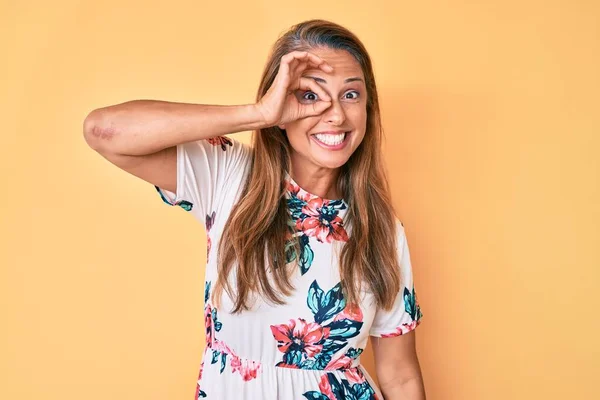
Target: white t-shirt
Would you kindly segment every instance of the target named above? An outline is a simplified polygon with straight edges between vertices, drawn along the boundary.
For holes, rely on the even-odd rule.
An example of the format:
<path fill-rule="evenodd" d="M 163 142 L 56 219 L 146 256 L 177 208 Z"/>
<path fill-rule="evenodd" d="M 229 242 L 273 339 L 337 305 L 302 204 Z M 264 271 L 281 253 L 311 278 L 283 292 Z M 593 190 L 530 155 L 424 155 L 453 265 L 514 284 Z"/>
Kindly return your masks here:
<path fill-rule="evenodd" d="M 208 239 L 208 256 L 205 279 L 205 317 L 207 341 L 196 390 L 196 398 L 221 399 L 361 399 L 382 399 L 381 393 L 360 362 L 360 355 L 367 344 L 368 336 L 389 337 L 404 334 L 416 328 L 421 321 L 422 316 L 414 288 L 410 255 L 403 224 L 397 219 L 398 254 L 403 284 L 391 312 L 376 308 L 372 294 L 365 291 L 359 305 L 347 304 L 341 291 L 337 257 L 351 230 L 343 223 L 348 205 L 343 199 L 324 199 L 303 189 L 286 173 L 288 209 L 302 243 L 300 268 L 293 280 L 295 291 L 286 304 L 275 306 L 259 300 L 251 310 L 236 314 L 230 314 L 232 302 L 224 291 L 221 308 L 217 310 L 211 303 L 209 297 L 217 277 L 216 253 L 223 228 L 233 207 L 239 199 L 250 170 L 253 148 L 230 137 L 224 136 L 177 145 L 177 194 L 155 187 L 167 204 L 180 206 L 205 225 Z"/>

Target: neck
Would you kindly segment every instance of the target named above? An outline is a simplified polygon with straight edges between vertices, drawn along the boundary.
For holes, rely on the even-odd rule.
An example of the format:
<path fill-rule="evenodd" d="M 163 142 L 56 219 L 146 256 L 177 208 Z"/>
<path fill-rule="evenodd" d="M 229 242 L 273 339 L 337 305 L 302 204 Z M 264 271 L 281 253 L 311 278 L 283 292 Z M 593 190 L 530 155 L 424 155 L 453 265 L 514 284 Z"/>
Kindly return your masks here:
<path fill-rule="evenodd" d="M 325 199 L 339 199 L 344 196 L 340 193 L 339 193 L 337 184 L 340 173 L 340 168 L 335 169 L 321 168 L 312 169 L 310 168 L 292 168 L 290 175 L 295 182 L 306 191 Z"/>

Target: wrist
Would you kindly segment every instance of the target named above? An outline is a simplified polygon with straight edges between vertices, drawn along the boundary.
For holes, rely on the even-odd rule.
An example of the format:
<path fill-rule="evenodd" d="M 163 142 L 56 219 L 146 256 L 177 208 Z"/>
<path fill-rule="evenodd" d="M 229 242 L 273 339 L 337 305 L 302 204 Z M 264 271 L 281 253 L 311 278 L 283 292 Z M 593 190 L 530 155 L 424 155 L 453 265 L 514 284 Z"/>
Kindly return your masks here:
<path fill-rule="evenodd" d="M 252 113 L 253 117 L 254 125 L 253 129 L 259 129 L 268 127 L 268 122 L 258 103 L 253 104 L 249 105 L 250 109 L 251 114 Z"/>
<path fill-rule="evenodd" d="M 253 111 L 252 111 L 255 115 L 255 121 L 257 121 L 257 127 L 253 128 L 256 129 L 267 128 L 276 125 L 276 122 L 271 120 L 268 115 L 260 104 L 261 103 L 256 103 L 252 105 Z"/>
<path fill-rule="evenodd" d="M 267 128 L 270 126 L 264 113 L 263 112 L 259 103 L 249 104 L 249 111 L 252 115 L 253 126 L 252 129 L 258 129 Z"/>

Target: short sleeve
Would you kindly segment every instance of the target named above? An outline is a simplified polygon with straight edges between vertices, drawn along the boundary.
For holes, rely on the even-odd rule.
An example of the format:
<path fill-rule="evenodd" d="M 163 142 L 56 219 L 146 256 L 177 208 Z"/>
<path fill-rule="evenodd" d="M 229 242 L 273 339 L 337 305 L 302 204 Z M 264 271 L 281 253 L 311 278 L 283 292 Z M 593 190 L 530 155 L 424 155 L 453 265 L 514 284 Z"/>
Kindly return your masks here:
<path fill-rule="evenodd" d="M 401 282 L 400 291 L 397 295 L 392 309 L 388 311 L 381 309 L 377 310 L 371 327 L 369 333 L 370 336 L 381 337 L 390 337 L 399 336 L 407 333 L 415 329 L 421 322 L 422 315 L 416 295 L 409 249 L 405 231 L 401 222 L 397 219 L 398 239 L 398 255 L 401 271 Z"/>
<path fill-rule="evenodd" d="M 177 145 L 177 181 L 176 194 L 165 189 L 155 186 L 163 201 L 167 204 L 173 206 L 179 206 L 185 210 L 190 212 L 205 225 L 207 220 L 214 212 L 218 212 L 225 205 L 230 203 L 239 193 L 251 159 L 251 147 L 234 139 L 224 136 L 211 138 Z"/>

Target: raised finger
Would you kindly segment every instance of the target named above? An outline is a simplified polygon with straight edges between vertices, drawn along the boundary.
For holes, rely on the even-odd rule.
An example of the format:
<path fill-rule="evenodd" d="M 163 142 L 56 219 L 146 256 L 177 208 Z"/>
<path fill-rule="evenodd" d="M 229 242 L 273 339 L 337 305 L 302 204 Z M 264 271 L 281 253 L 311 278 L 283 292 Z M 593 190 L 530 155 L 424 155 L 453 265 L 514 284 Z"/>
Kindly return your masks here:
<path fill-rule="evenodd" d="M 320 85 L 311 78 L 300 78 L 299 85 L 299 90 L 306 91 L 311 91 L 316 94 L 320 100 L 325 101 L 331 101 L 330 97 Z"/>
<path fill-rule="evenodd" d="M 302 61 L 292 70 L 294 74 L 294 76 L 301 74 L 304 70 L 313 68 L 318 69 L 319 65 L 307 59 L 308 60 Z"/>
<path fill-rule="evenodd" d="M 307 58 L 301 59 L 295 58 L 288 64 L 290 73 L 294 76 L 296 76 L 301 72 L 306 69 L 308 68 L 306 67 L 318 68 L 318 65 L 313 62 L 309 59 Z"/>
<path fill-rule="evenodd" d="M 326 72 L 330 72 L 333 71 L 333 67 L 330 65 L 324 60 L 318 56 L 312 53 L 308 52 L 306 52 L 307 54 L 306 58 L 310 61 L 309 62 L 317 68 L 319 68 Z"/>
<path fill-rule="evenodd" d="M 327 62 L 318 56 L 314 54 L 307 51 L 294 51 L 289 53 L 282 57 L 282 63 L 290 64 L 296 60 L 303 61 L 307 61 L 311 63 L 316 68 L 320 68 L 326 72 L 330 72 L 334 69 Z"/>

